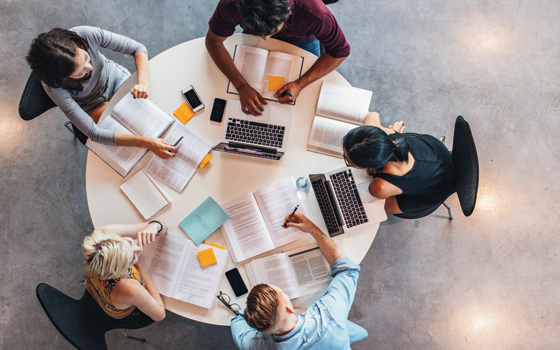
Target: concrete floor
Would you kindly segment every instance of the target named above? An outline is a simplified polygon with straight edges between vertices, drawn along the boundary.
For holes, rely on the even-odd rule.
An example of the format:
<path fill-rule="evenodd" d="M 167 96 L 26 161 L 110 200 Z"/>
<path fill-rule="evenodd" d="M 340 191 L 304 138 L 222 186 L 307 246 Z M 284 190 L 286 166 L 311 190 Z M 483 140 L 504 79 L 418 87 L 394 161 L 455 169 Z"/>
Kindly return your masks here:
<path fill-rule="evenodd" d="M 352 46 L 352 54 L 338 70 L 354 86 L 374 90 L 371 109 L 379 112 L 384 123 L 405 119 L 408 131 L 447 136 L 450 146 L 455 116 L 464 115 L 471 124 L 479 153 L 481 179 L 477 207 L 471 218 L 462 217 L 456 196 L 449 199 L 456 218 L 452 222 L 442 219 L 444 208 L 424 219 L 408 221 L 392 217 L 381 226 L 374 243 L 364 261 L 357 296 L 349 318 L 367 329 L 370 337 L 354 345 L 353 349 L 556 349 L 560 347 L 559 259 L 560 243 L 558 236 L 560 139 L 556 134 L 560 129 L 560 26 L 558 1 L 486 0 L 343 0 L 331 7 Z M 0 349 L 71 349 L 48 320 L 35 297 L 34 287 L 44 281 L 77 298 L 84 292 L 78 282 L 83 276 L 80 242 L 93 229 L 87 206 L 84 179 L 86 151 L 62 126 L 65 116 L 56 108 L 32 122 L 21 121 L 17 114 L 17 103 L 30 70 L 23 59 L 33 37 L 56 26 L 65 28 L 84 24 L 98 26 L 135 38 L 146 45 L 153 56 L 176 44 L 205 35 L 216 1 L 181 0 L 139 1 L 64 0 L 38 1 L 0 0 L 0 252 Z M 119 330 L 108 334 L 110 349 L 234 349 L 228 327 L 207 326 L 169 313 L 164 321 L 132 333 L 145 335 L 149 341 L 143 345 L 123 338 Z M 108 53 L 109 57 L 133 70 L 132 59 Z"/>

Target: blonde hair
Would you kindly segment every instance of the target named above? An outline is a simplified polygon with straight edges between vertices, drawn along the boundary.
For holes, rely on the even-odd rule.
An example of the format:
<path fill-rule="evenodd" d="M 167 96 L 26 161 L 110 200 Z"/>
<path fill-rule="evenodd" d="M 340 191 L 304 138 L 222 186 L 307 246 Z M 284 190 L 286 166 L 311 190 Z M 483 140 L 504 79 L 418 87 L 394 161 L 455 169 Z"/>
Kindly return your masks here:
<path fill-rule="evenodd" d="M 125 274 L 130 264 L 129 255 L 128 251 L 121 242 L 121 237 L 114 233 L 105 229 L 95 229 L 91 235 L 84 238 L 83 245 L 84 265 L 86 270 L 86 274 L 102 279 L 115 279 Z"/>

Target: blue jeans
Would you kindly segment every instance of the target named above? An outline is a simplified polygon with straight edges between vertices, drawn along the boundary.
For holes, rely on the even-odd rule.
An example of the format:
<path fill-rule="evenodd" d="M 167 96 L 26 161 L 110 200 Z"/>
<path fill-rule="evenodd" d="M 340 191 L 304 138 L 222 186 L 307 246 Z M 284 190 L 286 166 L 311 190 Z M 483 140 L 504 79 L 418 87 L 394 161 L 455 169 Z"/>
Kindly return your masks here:
<path fill-rule="evenodd" d="M 321 55 L 320 52 L 320 45 L 319 41 L 316 38 L 309 41 L 294 43 L 292 44 L 303 49 L 313 54 L 318 57 Z"/>

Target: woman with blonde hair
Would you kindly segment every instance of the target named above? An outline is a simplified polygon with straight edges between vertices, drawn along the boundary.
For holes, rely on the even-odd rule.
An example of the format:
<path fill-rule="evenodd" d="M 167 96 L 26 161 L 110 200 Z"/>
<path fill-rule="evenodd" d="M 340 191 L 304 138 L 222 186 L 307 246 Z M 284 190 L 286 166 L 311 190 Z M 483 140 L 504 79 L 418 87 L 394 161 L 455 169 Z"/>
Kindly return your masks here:
<path fill-rule="evenodd" d="M 101 307 L 109 316 L 120 319 L 129 315 L 137 308 L 155 321 L 163 320 L 165 316 L 165 307 L 158 291 L 140 257 L 144 246 L 154 241 L 156 234 L 166 234 L 168 225 L 160 221 L 154 220 L 153 221 L 136 224 L 123 225 L 117 224 L 104 226 L 93 231 L 92 235 L 85 237 L 83 244 L 84 264 L 86 271 L 86 288 Z M 137 237 L 137 242 L 133 240 Z"/>

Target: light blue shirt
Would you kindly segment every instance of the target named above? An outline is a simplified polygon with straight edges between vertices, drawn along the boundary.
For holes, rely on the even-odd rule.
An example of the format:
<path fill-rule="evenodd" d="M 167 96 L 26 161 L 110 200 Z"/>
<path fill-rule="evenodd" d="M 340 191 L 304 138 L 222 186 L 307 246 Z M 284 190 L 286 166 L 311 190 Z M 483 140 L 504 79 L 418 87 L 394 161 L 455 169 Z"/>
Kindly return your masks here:
<path fill-rule="evenodd" d="M 337 260 L 331 266 L 333 279 L 323 297 L 315 303 L 304 313 L 298 315 L 297 325 L 292 331 L 285 335 L 281 336 L 266 334 L 260 332 L 250 327 L 242 316 L 237 316 L 232 319 L 231 324 L 232 335 L 238 348 L 243 350 L 264 349 L 299 349 L 304 350 L 308 349 L 335 350 L 350 349 L 350 344 L 367 337 L 366 330 L 347 320 L 348 314 L 354 299 L 360 267 L 348 258 L 344 257 Z"/>

